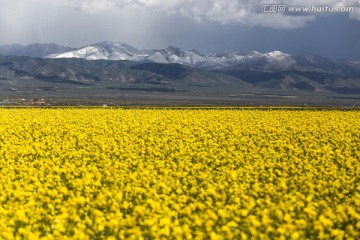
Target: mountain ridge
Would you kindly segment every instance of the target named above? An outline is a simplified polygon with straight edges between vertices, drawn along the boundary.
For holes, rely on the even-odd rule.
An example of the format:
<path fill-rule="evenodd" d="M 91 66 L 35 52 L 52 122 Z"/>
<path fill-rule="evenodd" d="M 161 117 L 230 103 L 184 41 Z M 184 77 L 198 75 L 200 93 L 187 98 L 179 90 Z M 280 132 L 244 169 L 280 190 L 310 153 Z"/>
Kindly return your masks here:
<path fill-rule="evenodd" d="M 261 53 L 257 51 L 251 51 L 247 53 L 238 51 L 232 52 L 220 52 L 204 54 L 196 50 L 184 50 L 178 47 L 173 46 L 163 49 L 144 49 L 140 50 L 125 43 L 113 43 L 105 41 L 100 43 L 92 44 L 83 47 L 76 50 L 58 54 L 54 54 L 44 57 L 49 58 L 83 58 L 89 60 L 125 60 L 143 62 L 168 63 L 176 63 L 192 67 L 200 68 L 215 69 L 230 67 L 240 65 L 251 67 L 262 65 L 262 70 L 275 71 L 297 70 L 302 71 L 335 71 L 339 74 L 355 74 L 360 71 L 360 65 L 356 62 L 347 60 L 341 61 L 337 61 L 317 55 L 304 57 L 297 56 L 285 53 L 277 50 L 265 53 Z"/>
<path fill-rule="evenodd" d="M 274 71 L 264 70 L 262 66 L 250 68 L 243 65 L 234 66 L 217 69 L 196 68 L 176 63 L 168 63 L 104 60 L 88 60 L 80 58 L 39 58 L 11 56 L 0 56 L 0 99 L 36 97 L 56 99 L 67 99 L 66 102 L 76 100 L 82 102 L 89 98 L 106 99 L 122 102 L 126 101 L 135 104 L 149 104 L 153 103 L 168 104 L 208 104 L 215 105 L 228 104 L 232 105 L 247 104 L 265 104 L 282 105 L 286 104 L 331 105 L 351 106 L 360 101 L 360 74 L 346 77 L 328 72 L 310 71 Z"/>
<path fill-rule="evenodd" d="M 215 68 L 232 66 L 260 58 L 266 58 L 270 61 L 280 62 L 285 65 L 287 57 L 288 59 L 291 55 L 278 51 L 274 51 L 262 54 L 256 51 L 252 51 L 248 53 L 234 52 L 226 53 L 226 52 L 214 54 L 203 54 L 196 50 L 184 50 L 175 46 L 171 46 L 164 49 L 146 49 L 140 50 L 122 42 L 116 43 L 106 42 L 91 44 L 72 51 L 44 56 L 46 58 L 84 58 L 88 60 L 118 60 L 141 61 L 150 61 L 158 63 L 176 63 L 193 67 L 202 67 Z"/>
<path fill-rule="evenodd" d="M 0 55 L 11 56 L 19 56 L 40 57 L 44 57 L 51 54 L 56 54 L 74 50 L 77 48 L 73 48 L 59 45 L 52 43 L 48 43 L 42 44 L 38 43 L 34 43 L 26 46 L 24 46 L 20 44 L 13 44 L 1 45 L 0 48 Z"/>
<path fill-rule="evenodd" d="M 257 51 L 243 52 L 238 51 L 232 52 L 219 52 L 204 54 L 196 50 L 184 50 L 178 47 L 173 46 L 163 49 L 138 49 L 126 43 L 121 42 L 115 43 L 105 41 L 103 42 L 88 45 L 78 48 L 71 48 L 53 44 L 33 44 L 26 46 L 16 44 L 0 46 L 0 55 L 28 56 L 32 57 L 51 58 L 82 58 L 88 60 L 123 60 L 141 62 L 168 63 L 177 63 L 191 67 L 209 69 L 221 69 L 235 67 L 251 70 L 257 70 L 274 72 L 277 71 L 300 71 L 329 72 L 343 76 L 351 76 L 360 74 L 360 62 L 345 60 L 335 60 L 317 55 L 303 57 L 289 54 L 277 50 L 266 53 L 261 53 Z"/>
<path fill-rule="evenodd" d="M 48 51 L 62 51 L 66 50 L 56 45 L 33 44 L 29 48 L 18 45 L 9 45 L 7 49 L 14 49 L 15 53 L 20 54 L 19 49 L 24 49 L 23 53 L 39 56 L 37 57 L 11 56 L 0 56 L 0 97 L 7 96 L 25 97 L 39 96 L 55 98 L 80 99 L 96 98 L 103 99 L 120 99 L 128 101 L 152 102 L 156 101 L 165 103 L 172 102 L 179 104 L 183 102 L 205 104 L 211 103 L 215 105 L 226 102 L 233 104 L 280 104 L 326 104 L 334 105 L 339 104 L 351 106 L 360 102 L 360 62 L 345 60 L 334 60 L 316 55 L 304 57 L 292 55 L 278 51 L 263 53 L 252 51 L 247 53 L 241 52 L 220 52 L 205 54 L 201 53 L 196 50 L 184 50 L 174 46 L 163 49 L 140 50 L 125 43 L 103 42 L 68 51 L 39 57 Z"/>

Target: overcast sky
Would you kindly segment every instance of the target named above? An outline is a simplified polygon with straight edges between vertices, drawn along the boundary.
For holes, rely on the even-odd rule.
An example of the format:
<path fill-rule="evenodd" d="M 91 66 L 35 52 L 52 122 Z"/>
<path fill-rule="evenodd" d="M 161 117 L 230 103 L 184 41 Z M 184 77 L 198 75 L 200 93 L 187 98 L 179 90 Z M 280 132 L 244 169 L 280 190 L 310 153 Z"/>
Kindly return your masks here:
<path fill-rule="evenodd" d="M 15 43 L 26 45 L 33 43 L 55 43 L 66 46 L 79 47 L 94 43 L 105 41 L 118 42 L 125 42 L 140 49 L 164 48 L 170 46 L 176 46 L 186 49 L 196 49 L 204 53 L 220 51 L 246 51 L 256 50 L 262 52 L 278 50 L 292 54 L 303 55 L 319 54 L 333 58 L 346 58 L 360 60 L 360 0 L 222 0 L 0 0 L 0 45 Z M 319 9 L 312 9 L 313 12 L 290 12 L 290 7 L 312 7 L 312 6 L 333 7 L 341 7 L 331 12 Z M 280 6 L 285 5 L 285 10 Z M 352 6 L 350 10 L 345 9 Z"/>

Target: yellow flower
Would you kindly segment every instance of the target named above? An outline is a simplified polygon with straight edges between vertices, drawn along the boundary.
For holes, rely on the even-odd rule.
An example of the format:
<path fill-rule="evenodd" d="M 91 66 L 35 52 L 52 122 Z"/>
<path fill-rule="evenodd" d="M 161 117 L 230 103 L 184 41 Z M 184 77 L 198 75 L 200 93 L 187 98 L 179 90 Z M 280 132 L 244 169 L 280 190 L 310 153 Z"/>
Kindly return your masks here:
<path fill-rule="evenodd" d="M 360 234 L 360 187 L 355 184 L 360 181 L 359 142 L 360 111 L 282 109 L 264 110 L 227 108 L 219 109 L 132 109 L 91 108 L 35 109 L 0 108 L 0 239 L 119 239 L 266 239 L 270 238 L 287 239 L 301 239 L 305 237 L 312 239 L 357 239 Z"/>

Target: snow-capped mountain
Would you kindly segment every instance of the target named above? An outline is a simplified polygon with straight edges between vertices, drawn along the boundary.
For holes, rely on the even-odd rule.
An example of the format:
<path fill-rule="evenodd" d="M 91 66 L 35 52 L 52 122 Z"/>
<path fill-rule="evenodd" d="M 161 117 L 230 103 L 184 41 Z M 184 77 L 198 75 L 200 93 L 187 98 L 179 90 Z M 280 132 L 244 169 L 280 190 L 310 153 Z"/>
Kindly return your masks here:
<path fill-rule="evenodd" d="M 49 58 L 83 58 L 89 60 L 98 60 L 102 59 L 107 60 L 123 60 L 140 61 L 144 59 L 148 55 L 147 51 L 142 51 L 135 48 L 125 43 L 117 43 L 103 42 L 83 47 L 77 50 L 66 52 L 59 54 L 53 54 L 46 57 Z"/>
<path fill-rule="evenodd" d="M 263 67 L 267 66 L 269 68 L 275 68 L 279 66 L 283 69 L 292 68 L 296 63 L 296 62 L 291 55 L 277 51 L 266 53 L 261 53 L 256 51 L 252 51 L 248 53 L 237 52 L 229 53 L 225 53 L 219 52 L 212 54 L 208 54 L 208 58 L 217 63 L 216 66 L 220 66 L 224 67 L 229 66 L 244 65 L 249 66 L 247 65 L 257 66 L 261 65 Z"/>
<path fill-rule="evenodd" d="M 246 52 L 220 52 L 205 54 L 199 52 L 195 50 L 186 50 L 176 47 L 169 47 L 165 49 L 140 50 L 125 43 L 120 43 L 103 42 L 85 46 L 78 49 L 60 46 L 55 44 L 32 44 L 25 47 L 17 44 L 7 45 L 0 46 L 0 55 L 11 56 L 26 56 L 48 58 L 80 58 L 88 60 L 125 60 L 144 63 L 148 62 L 168 64 L 169 63 L 175 63 L 191 67 L 210 69 L 217 69 L 234 68 L 253 71 L 300 71 L 329 72 L 339 74 L 343 76 L 357 74 L 360 70 L 360 62 L 345 60 L 334 60 L 320 56 L 312 56 L 304 57 L 296 56 L 277 51 L 262 53 L 256 51 Z"/>
<path fill-rule="evenodd" d="M 119 60 L 142 61 L 160 63 L 176 63 L 188 66 L 197 67 L 205 67 L 216 68 L 230 66 L 234 66 L 240 64 L 244 64 L 264 62 L 270 65 L 282 65 L 282 68 L 290 67 L 291 65 L 297 63 L 293 60 L 291 55 L 276 51 L 264 54 L 254 51 L 247 53 L 236 52 L 230 53 L 223 53 L 203 54 L 195 50 L 186 50 L 176 47 L 169 47 L 165 49 L 153 50 L 139 50 L 125 43 L 117 43 L 104 42 L 90 45 L 89 45 L 73 51 L 66 52 L 59 54 L 53 54 L 46 57 L 49 58 L 83 58 L 89 60 Z"/>
<path fill-rule="evenodd" d="M 149 60 L 158 63 L 176 63 L 189 66 L 204 67 L 214 66 L 218 64 L 217 63 L 207 56 L 198 52 L 199 51 L 193 50 L 183 50 L 179 48 L 175 47 L 171 47 L 161 50 L 156 50 L 150 55 L 145 58 L 145 60 Z"/>

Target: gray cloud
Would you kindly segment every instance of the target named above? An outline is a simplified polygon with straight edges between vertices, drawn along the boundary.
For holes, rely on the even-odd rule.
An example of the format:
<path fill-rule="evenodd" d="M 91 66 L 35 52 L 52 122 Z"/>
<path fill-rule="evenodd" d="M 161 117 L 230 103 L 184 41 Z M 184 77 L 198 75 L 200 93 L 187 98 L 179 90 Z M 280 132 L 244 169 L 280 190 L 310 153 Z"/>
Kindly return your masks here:
<path fill-rule="evenodd" d="M 142 8 L 148 11 L 155 11 L 165 13 L 169 15 L 177 15 L 190 18 L 199 23 L 206 21 L 211 21 L 223 24 L 241 23 L 250 26 L 260 26 L 278 29 L 282 28 L 286 29 L 304 27 L 307 23 L 315 21 L 317 16 L 322 14 L 319 12 L 305 12 L 294 15 L 287 12 L 283 13 L 277 13 L 271 14 L 262 12 L 264 5 L 271 4 L 282 4 L 288 6 L 340 6 L 353 7 L 353 11 L 348 13 L 351 18 L 360 20 L 360 0 L 293 0 L 289 1 L 281 0 L 262 0 L 258 1 L 248 0 L 174 0 L 101 0 L 63 0 L 57 2 L 62 4 L 73 5 L 85 13 L 94 14 L 110 10 L 116 8 L 129 10 Z M 326 15 L 331 13 L 322 13 Z"/>
<path fill-rule="evenodd" d="M 97 11 L 87 12 L 80 7 L 93 6 L 91 5 L 82 5 L 85 1 L 55 1 L 41 0 L 0 0 L 0 31 L 1 33 L 0 44 L 9 43 L 14 43 L 27 44 L 35 42 L 53 42 L 65 45 L 80 47 L 84 45 L 106 40 L 111 41 L 122 41 L 131 43 L 135 45 L 144 45 L 149 39 L 156 39 L 154 46 L 163 44 L 157 36 L 160 31 L 155 29 L 164 21 L 162 16 L 156 13 L 142 9 L 131 9 L 109 8 L 108 2 L 105 4 L 101 3 L 92 5 L 97 8 Z M 103 10 L 108 7 L 107 11 Z"/>

